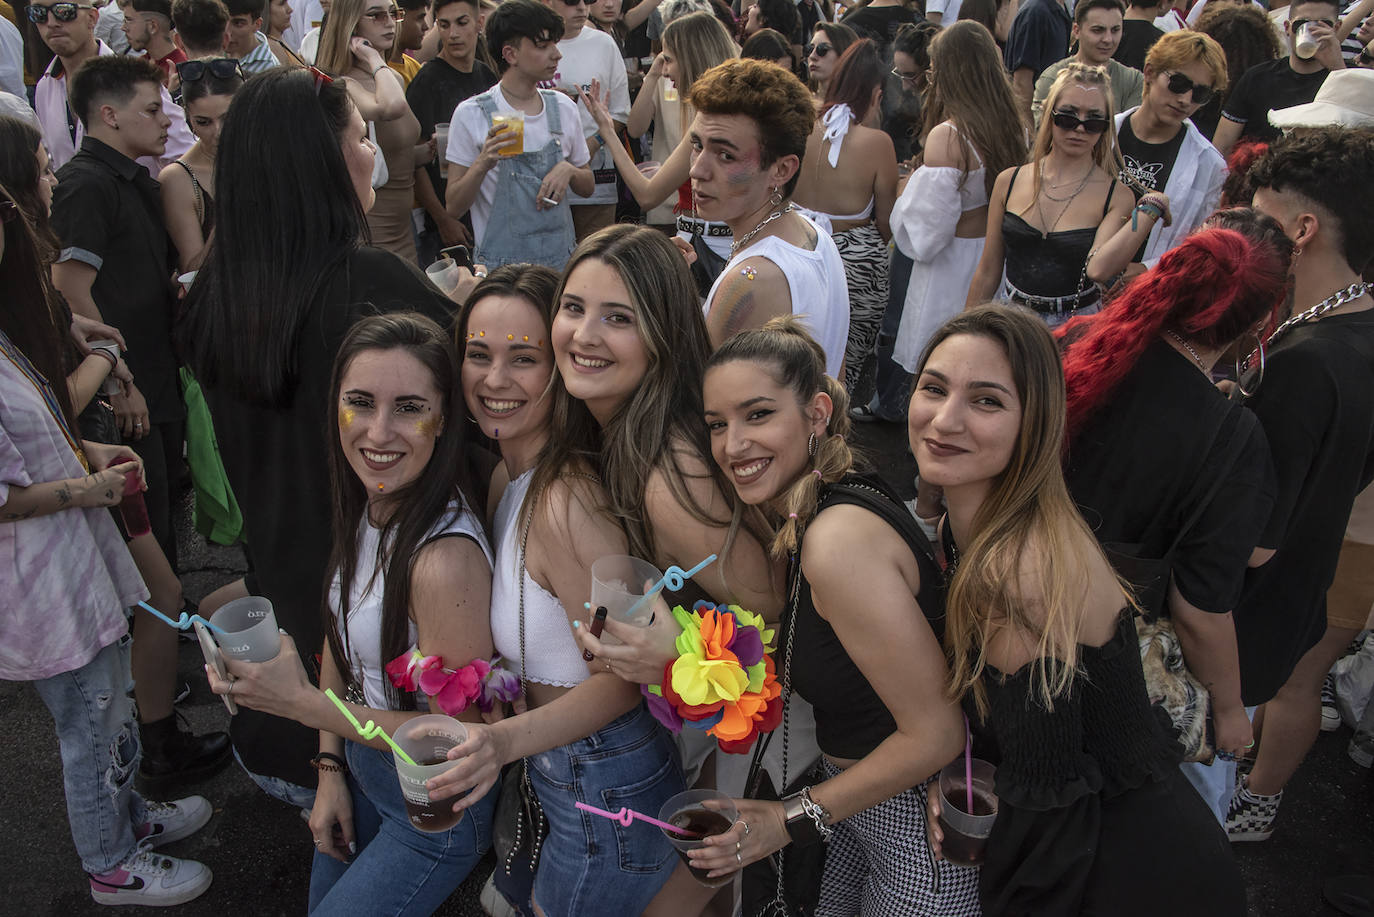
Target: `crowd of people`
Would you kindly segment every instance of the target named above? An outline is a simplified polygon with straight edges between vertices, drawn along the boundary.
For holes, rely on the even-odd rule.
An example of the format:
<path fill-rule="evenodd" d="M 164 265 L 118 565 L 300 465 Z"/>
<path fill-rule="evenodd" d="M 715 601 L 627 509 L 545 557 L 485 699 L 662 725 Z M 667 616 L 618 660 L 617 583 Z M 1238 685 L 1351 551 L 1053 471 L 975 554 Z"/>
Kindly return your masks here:
<path fill-rule="evenodd" d="M 874 915 L 1245 914 L 1246 892 L 1231 847 L 1282 831 L 1281 799 L 1320 730 L 1354 726 L 1349 757 L 1367 769 L 1374 758 L 1374 704 L 1333 694 L 1374 611 L 1374 294 L 1374 68 L 1374 0 L 1296 0 L 1282 7 L 1225 0 L 859 0 L 294 0 L 0 0 L 0 540 L 5 544 L 0 679 L 31 682 L 54 717 L 73 841 L 96 903 L 165 906 L 197 899 L 213 882 L 205 864 L 155 851 L 206 826 L 211 802 L 171 792 L 236 762 L 264 792 L 303 812 L 312 842 L 310 914 L 432 914 L 496 844 L 499 858 L 481 901 L 491 915 Z M 251 596 L 268 600 L 280 629 L 276 655 L 206 666 L 208 686 L 235 710 L 228 732 L 190 733 L 179 719 L 176 626 Z M 993 823 L 975 865 L 953 852 L 935 774 L 973 755 L 995 765 Z M 460 720 L 463 737 L 419 791 L 450 827 L 421 831 L 388 742 L 428 712 Z M 192 606 L 178 581 L 176 506 L 190 484 L 200 532 L 244 549 L 249 571 Z M 635 622 L 594 607 L 594 564 L 623 554 L 648 562 L 669 584 Z M 653 824 L 596 817 L 583 807 L 651 815 L 695 787 L 733 816 L 681 856 Z M 905 423 L 917 475 L 909 501 L 855 449 L 856 424 Z M 1136 882 L 1142 849 L 1168 881 Z"/>

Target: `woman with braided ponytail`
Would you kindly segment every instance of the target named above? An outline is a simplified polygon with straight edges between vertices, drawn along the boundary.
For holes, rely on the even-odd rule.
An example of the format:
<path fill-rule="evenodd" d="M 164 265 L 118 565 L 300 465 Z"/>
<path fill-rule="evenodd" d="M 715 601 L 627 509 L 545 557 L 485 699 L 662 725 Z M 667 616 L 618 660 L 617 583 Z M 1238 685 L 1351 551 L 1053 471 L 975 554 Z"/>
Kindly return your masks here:
<path fill-rule="evenodd" d="M 704 411 L 714 458 L 744 503 L 762 508 L 779 522 L 771 552 L 788 561 L 787 598 L 780 632 L 778 662 L 785 698 L 792 691 L 813 704 L 825 780 L 781 801 L 735 800 L 742 820 L 692 853 L 693 865 L 720 877 L 793 843 L 829 838 L 817 914 L 977 915 L 977 871 L 933 860 L 925 840 L 926 781 L 959 753 L 963 731 L 956 703 L 943 692 L 949 676 L 941 649 L 941 576 L 928 544 L 904 507 L 875 477 L 859 473 L 846 438 L 848 400 L 842 385 L 824 373 L 825 353 L 790 315 L 730 338 L 710 357 L 704 380 Z"/>
<path fill-rule="evenodd" d="M 1219 357 L 1238 344 L 1247 354 L 1283 299 L 1292 246 L 1276 222 L 1247 208 L 1219 212 L 1132 284 L 1100 314 L 1071 322 L 1064 330 L 1068 433 L 1065 477 L 1072 495 L 1109 557 L 1168 558 L 1171 572 L 1152 585 L 1122 566 L 1146 614 L 1170 618 L 1188 666 L 1209 691 L 1215 748 L 1232 755 L 1243 753 L 1253 738 L 1242 702 L 1233 615 L 1248 564 L 1272 505 L 1273 481 L 1267 440 L 1254 414 L 1230 402 L 1212 383 L 1210 374 Z M 1219 761 L 1212 765 L 1184 764 L 1184 771 L 1221 821 L 1233 789 L 1234 763 Z"/>

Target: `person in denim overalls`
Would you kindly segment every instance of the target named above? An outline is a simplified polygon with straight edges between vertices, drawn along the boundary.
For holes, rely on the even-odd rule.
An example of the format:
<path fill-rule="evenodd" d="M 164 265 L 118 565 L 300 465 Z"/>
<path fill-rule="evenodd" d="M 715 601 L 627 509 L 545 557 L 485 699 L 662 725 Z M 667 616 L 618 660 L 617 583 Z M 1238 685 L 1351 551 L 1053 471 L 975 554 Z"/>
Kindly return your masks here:
<path fill-rule="evenodd" d="M 448 154 L 451 164 L 446 207 L 455 219 L 472 209 L 478 236 L 474 260 L 490 268 L 525 261 L 561 269 L 575 245 L 574 226 L 566 197 L 570 188 L 580 194 L 590 193 L 594 184 L 576 110 L 557 92 L 536 88 L 556 75 L 560 54 L 556 46 L 564 23 L 554 11 L 533 0 L 507 0 L 489 17 L 486 29 L 489 47 L 500 52 L 501 82 L 487 92 L 462 102 L 455 114 Z M 506 156 L 501 152 L 513 142 L 509 128 L 495 126 L 493 116 L 513 108 L 524 113 L 528 123 L 546 123 L 550 139 L 540 148 Z"/>

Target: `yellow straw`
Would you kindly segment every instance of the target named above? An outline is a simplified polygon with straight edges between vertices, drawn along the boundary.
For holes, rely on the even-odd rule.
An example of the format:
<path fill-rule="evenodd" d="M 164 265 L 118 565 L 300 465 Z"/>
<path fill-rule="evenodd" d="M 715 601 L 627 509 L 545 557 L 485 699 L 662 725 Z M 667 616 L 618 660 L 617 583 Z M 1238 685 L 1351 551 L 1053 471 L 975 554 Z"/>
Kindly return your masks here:
<path fill-rule="evenodd" d="M 363 739 L 367 740 L 379 736 L 390 746 L 397 756 L 411 766 L 418 766 L 414 760 L 379 726 L 369 719 L 365 725 L 360 724 L 348 708 L 328 687 L 324 693 L 339 709 L 352 725 Z"/>

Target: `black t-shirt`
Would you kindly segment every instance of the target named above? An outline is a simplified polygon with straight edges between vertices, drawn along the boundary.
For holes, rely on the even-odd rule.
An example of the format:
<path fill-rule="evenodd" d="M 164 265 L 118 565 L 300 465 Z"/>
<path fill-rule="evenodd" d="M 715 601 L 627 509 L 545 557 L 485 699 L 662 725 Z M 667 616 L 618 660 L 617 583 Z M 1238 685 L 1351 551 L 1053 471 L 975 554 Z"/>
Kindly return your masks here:
<path fill-rule="evenodd" d="M 85 263 L 97 271 L 91 294 L 104 320 L 121 331 L 129 347 L 124 357 L 146 402 L 152 423 L 174 422 L 185 416 L 177 381 L 178 364 L 172 342 L 174 307 L 172 246 L 163 221 L 160 187 L 143 166 L 96 139 L 86 136 L 78 153 L 58 171 L 58 185 L 54 191 L 51 224 L 62 245 L 63 259 Z"/>
<path fill-rule="evenodd" d="M 1246 71 L 1236 83 L 1222 107 L 1222 117 L 1245 125 L 1240 138 L 1270 142 L 1280 137 L 1280 131 L 1269 124 L 1268 111 L 1312 102 L 1329 72 L 1324 69 L 1308 74 L 1300 74 L 1291 69 L 1287 57 L 1256 64 Z"/>
<path fill-rule="evenodd" d="M 482 93 L 496 83 L 497 78 L 480 60 L 474 60 L 471 72 L 464 74 L 439 56 L 425 63 L 406 90 L 406 100 L 420 125 L 420 139 L 426 140 L 433 135 L 435 124 L 451 122 L 458 104 L 470 97 Z M 440 175 L 440 164 L 436 161 L 426 165 L 425 170 L 441 203 L 445 200 L 446 182 Z M 427 212 L 425 218 L 427 229 L 435 229 Z"/>
<path fill-rule="evenodd" d="M 1118 147 L 1121 152 L 1126 172 L 1147 190 L 1164 191 L 1186 134 L 1186 128 L 1180 127 L 1173 138 L 1163 143 L 1152 143 L 1141 140 L 1134 134 L 1131 119 L 1126 117 L 1118 133 Z M 1138 262 L 1143 261 L 1147 239 L 1133 259 Z M 1143 196 L 1144 192 L 1132 185 L 1131 189 L 1137 201 Z"/>
<path fill-rule="evenodd" d="M 243 402 L 222 387 L 205 387 L 225 470 L 241 509 L 254 568 L 249 578 L 249 592 L 271 599 L 278 622 L 294 638 L 304 659 L 311 657 L 323 646 L 323 593 L 331 543 L 331 497 L 327 464 L 327 413 L 334 399 L 328 387 L 334 358 L 348 330 L 360 317 L 402 311 L 419 311 L 448 329 L 455 307 L 413 265 L 388 252 L 366 246 L 353 253 L 305 319 L 298 338 L 296 360 L 298 383 L 286 406 L 275 410 Z M 242 708 L 230 725 L 235 747 L 249 770 L 313 787 L 315 779 L 308 762 L 319 745 L 316 732 L 289 721 Z"/>
<path fill-rule="evenodd" d="M 1251 411 L 1232 407 L 1226 398 L 1190 360 L 1161 340 L 1147 347 L 1132 370 L 1076 436 L 1069 449 L 1065 480 L 1085 519 L 1103 544 L 1140 545 L 1140 557 L 1163 558 L 1197 509 L 1197 503 L 1213 493 L 1199 519 L 1177 544 L 1172 567 L 1175 584 L 1187 602 L 1208 613 L 1232 612 L 1239 599 L 1248 560 L 1261 535 L 1274 499 L 1273 471 L 1264 432 Z M 1236 455 L 1233 436 L 1246 444 Z M 1231 410 L 1240 412 L 1232 422 L 1225 422 Z"/>
<path fill-rule="evenodd" d="M 1269 701 L 1288 678 L 1300 657 L 1318 642 L 1325 630 L 1325 593 L 1331 584 L 1353 501 L 1374 476 L 1374 310 L 1330 317 L 1290 329 L 1269 355 L 1263 381 L 1248 405 L 1261 421 L 1270 445 L 1277 479 L 1275 506 L 1258 544 L 1277 551 L 1269 562 L 1248 572 L 1235 618 L 1240 655 L 1243 700 L 1247 706 Z"/>
<path fill-rule="evenodd" d="M 1030 68 L 1034 79 L 1038 79 L 1044 70 L 1067 55 L 1073 22 L 1069 13 L 1058 0 L 1030 0 L 1020 7 L 1013 20 L 1004 52 L 1004 61 L 1008 71 L 1014 74 L 1017 69 Z"/>
<path fill-rule="evenodd" d="M 1125 19 L 1123 23 L 1122 38 L 1113 58 L 1124 65 L 1143 72 L 1145 59 L 1151 47 L 1165 33 L 1149 21 Z"/>

